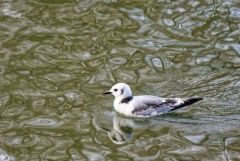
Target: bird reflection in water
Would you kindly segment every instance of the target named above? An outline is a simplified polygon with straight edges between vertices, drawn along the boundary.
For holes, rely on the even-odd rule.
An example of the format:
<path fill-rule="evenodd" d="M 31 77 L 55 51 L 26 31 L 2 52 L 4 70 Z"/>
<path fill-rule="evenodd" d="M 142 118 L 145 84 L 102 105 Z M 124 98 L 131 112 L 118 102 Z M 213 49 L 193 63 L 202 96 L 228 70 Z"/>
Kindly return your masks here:
<path fill-rule="evenodd" d="M 112 142 L 116 144 L 123 144 L 128 142 L 132 140 L 133 136 L 133 133 L 134 121 L 120 116 L 119 117 L 116 113 L 113 118 L 113 128 L 111 129 L 102 128 L 106 131 L 107 131 L 109 137 Z"/>

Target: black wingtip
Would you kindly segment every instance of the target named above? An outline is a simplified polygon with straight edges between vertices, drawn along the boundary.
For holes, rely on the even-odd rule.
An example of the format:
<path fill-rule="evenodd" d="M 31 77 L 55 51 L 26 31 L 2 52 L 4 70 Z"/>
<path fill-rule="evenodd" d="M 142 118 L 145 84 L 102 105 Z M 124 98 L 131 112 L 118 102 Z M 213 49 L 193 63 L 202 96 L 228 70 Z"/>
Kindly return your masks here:
<path fill-rule="evenodd" d="M 171 111 L 173 111 L 180 108 L 190 105 L 199 101 L 203 100 L 203 98 L 201 97 L 197 97 L 195 98 L 190 98 L 186 100 L 181 104 L 173 108 Z"/>
<path fill-rule="evenodd" d="M 203 98 L 201 97 L 197 97 L 195 98 L 190 98 L 186 100 L 186 103 L 192 104 L 201 100 L 203 100 Z"/>

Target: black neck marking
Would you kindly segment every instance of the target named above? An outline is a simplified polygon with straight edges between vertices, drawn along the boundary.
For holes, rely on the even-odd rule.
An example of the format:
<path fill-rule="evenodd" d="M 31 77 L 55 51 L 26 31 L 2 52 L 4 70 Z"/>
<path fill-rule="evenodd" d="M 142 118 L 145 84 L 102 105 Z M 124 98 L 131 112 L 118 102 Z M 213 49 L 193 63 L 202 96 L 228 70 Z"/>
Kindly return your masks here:
<path fill-rule="evenodd" d="M 123 98 L 120 103 L 126 103 L 126 104 L 133 99 L 133 96 L 128 96 L 130 97 Z"/>

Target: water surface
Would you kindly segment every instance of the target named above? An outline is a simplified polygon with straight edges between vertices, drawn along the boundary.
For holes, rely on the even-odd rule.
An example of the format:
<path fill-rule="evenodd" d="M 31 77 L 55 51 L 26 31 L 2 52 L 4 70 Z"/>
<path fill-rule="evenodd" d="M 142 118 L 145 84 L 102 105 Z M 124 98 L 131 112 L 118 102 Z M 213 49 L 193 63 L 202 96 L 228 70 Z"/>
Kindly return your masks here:
<path fill-rule="evenodd" d="M 6 161 L 23 160 L 54 160 L 59 161 L 96 160 L 159 160 L 170 161 L 174 160 L 183 161 L 189 160 L 236 161 L 240 159 L 240 109 L 239 105 L 240 81 L 240 3 L 236 0 L 203 0 L 191 1 L 187 0 L 175 1 L 168 0 L 134 1 L 128 1 L 46 0 L 24 0 L 20 1 L 2 0 L 0 7 L 0 137 L 1 142 L 0 153 L 0 160 Z M 102 97 L 102 93 L 118 82 L 125 82 L 131 86 L 134 94 L 151 94 L 166 97 L 181 97 L 202 96 L 204 100 L 191 106 L 169 114 L 145 120 L 128 118 L 117 115 L 113 112 L 112 103 L 113 97 Z"/>

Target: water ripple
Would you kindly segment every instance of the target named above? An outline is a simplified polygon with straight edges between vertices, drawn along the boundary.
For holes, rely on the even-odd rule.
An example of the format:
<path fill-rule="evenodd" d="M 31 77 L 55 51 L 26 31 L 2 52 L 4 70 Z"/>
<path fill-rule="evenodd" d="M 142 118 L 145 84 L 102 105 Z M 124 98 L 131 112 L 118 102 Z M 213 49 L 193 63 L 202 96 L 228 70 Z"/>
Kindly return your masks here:
<path fill-rule="evenodd" d="M 22 126 L 38 127 L 53 128 L 61 125 L 61 121 L 60 123 L 57 119 L 53 118 L 43 118 L 39 117 L 41 118 L 34 118 L 30 120 L 27 120 L 20 124 L 24 125 Z"/>
<path fill-rule="evenodd" d="M 25 136 L 21 136 L 10 138 L 6 140 L 6 144 L 9 146 L 14 146 L 12 147 L 20 148 L 20 147 L 22 148 L 31 147 L 35 145 L 39 140 L 38 136 L 30 135 L 23 135 Z"/>
<path fill-rule="evenodd" d="M 239 4 L 237 0 L 207 1 L 201 0 L 161 1 L 119 1 L 57 0 L 22 1 L 4 0 L 0 6 L 1 21 L 0 26 L 0 136 L 1 143 L 0 160 L 134 160 L 238 160 L 239 156 L 239 118 L 239 94 L 240 90 L 239 71 L 240 56 L 239 37 Z M 114 125 L 112 102 L 112 97 L 106 97 L 101 94 L 117 82 L 127 82 L 133 90 L 134 94 L 151 94 L 166 97 L 186 97 L 201 96 L 205 99 L 198 103 L 170 114 L 147 120 L 123 119 L 126 124 L 120 124 L 120 130 Z"/>

